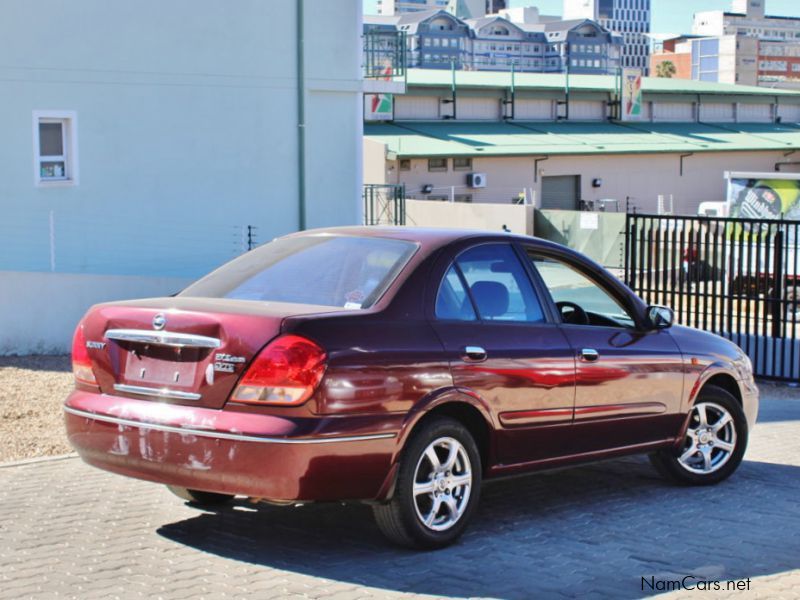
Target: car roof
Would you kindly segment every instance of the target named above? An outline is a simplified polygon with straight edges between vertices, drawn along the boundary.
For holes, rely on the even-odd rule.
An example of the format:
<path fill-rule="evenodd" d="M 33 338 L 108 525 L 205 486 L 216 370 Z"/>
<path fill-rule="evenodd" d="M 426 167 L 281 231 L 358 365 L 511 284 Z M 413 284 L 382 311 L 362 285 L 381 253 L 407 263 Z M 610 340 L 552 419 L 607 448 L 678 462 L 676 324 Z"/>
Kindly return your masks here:
<path fill-rule="evenodd" d="M 442 246 L 455 241 L 476 238 L 484 239 L 493 238 L 500 240 L 507 240 L 511 239 L 542 242 L 543 240 L 529 236 L 505 232 L 460 228 L 445 228 L 394 226 L 343 226 L 308 230 L 292 234 L 292 236 L 315 235 L 341 235 L 395 239 L 419 242 L 426 246 Z"/>

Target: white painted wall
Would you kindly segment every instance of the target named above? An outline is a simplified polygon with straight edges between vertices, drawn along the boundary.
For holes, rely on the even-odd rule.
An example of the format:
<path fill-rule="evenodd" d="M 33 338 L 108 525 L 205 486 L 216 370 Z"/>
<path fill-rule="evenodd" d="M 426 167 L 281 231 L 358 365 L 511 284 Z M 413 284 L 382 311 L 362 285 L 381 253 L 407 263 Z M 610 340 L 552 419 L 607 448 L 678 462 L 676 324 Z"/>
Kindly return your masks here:
<path fill-rule="evenodd" d="M 395 97 L 394 116 L 396 120 L 427 120 L 440 118 L 440 98 L 437 96 L 402 96 Z"/>
<path fill-rule="evenodd" d="M 514 118 L 521 120 L 552 120 L 554 117 L 554 101 L 549 99 L 531 99 L 525 98 L 515 100 L 514 113 Z"/>
<path fill-rule="evenodd" d="M 760 102 L 737 102 L 722 100 L 718 102 L 704 101 L 701 105 L 701 120 L 709 122 L 735 122 L 734 112 L 738 106 L 740 122 L 770 122 L 771 105 Z M 443 90 L 441 95 L 398 95 L 395 99 L 395 120 L 439 120 L 452 113 L 451 105 L 442 104 L 442 99 L 450 96 Z M 678 100 L 650 100 L 646 94 L 641 120 L 661 122 L 695 122 L 695 101 L 688 96 Z M 480 120 L 501 121 L 501 92 L 495 89 L 498 95 L 470 96 L 461 91 L 457 97 L 457 116 L 459 120 Z M 555 120 L 554 100 L 547 98 L 523 98 L 516 98 L 515 120 Z M 569 109 L 569 120 L 584 121 L 605 121 L 607 114 L 606 104 L 603 100 L 591 99 L 582 99 L 580 93 L 574 92 L 571 97 Z M 800 105 L 784 104 L 780 106 L 787 122 L 800 122 Z M 558 114 L 564 116 L 564 106 L 558 108 Z"/>
<path fill-rule="evenodd" d="M 144 297 L 166 296 L 178 292 L 191 282 L 187 279 L 177 278 L 155 278 L 124 276 L 106 276 L 79 274 L 62 274 L 0 271 L 0 355 L 17 354 L 45 354 L 69 352 L 75 326 L 90 306 L 101 302 Z"/>
<path fill-rule="evenodd" d="M 253 225 L 257 243 L 297 230 L 299 221 L 298 103 L 296 3 L 258 0 L 184 0 L 127 2 L 39 0 L 0 2 L 0 271 L 56 271 L 52 285 L 66 281 L 58 275 L 134 276 L 123 295 L 146 296 L 155 288 L 147 284 L 137 291 L 135 281 L 159 281 L 163 278 L 195 278 L 242 252 L 242 226 Z M 354 224 L 361 221 L 362 145 L 362 0 L 305 0 L 306 197 L 307 227 Z M 74 111 L 78 121 L 79 185 L 34 186 L 33 113 L 38 110 Z M 100 285 L 81 290 L 70 284 L 57 295 L 70 307 L 91 303 L 88 294 L 105 290 Z M 0 347 L 35 348 L 39 342 L 27 342 L 0 327 Z M 61 328 L 75 326 L 72 312 Z M 16 305 L 17 312 L 30 310 L 25 302 Z"/>
<path fill-rule="evenodd" d="M 768 123 L 773 121 L 772 114 L 772 105 L 768 104 L 739 104 L 736 113 L 736 118 L 738 122 L 761 122 Z"/>
<path fill-rule="evenodd" d="M 735 122 L 735 104 L 730 102 L 722 103 L 712 103 L 704 102 L 700 104 L 700 121 L 711 122 Z"/>
<path fill-rule="evenodd" d="M 48 252 L 39 252 L 48 239 L 47 216 L 55 211 L 60 270 L 93 273 L 196 276 L 233 255 L 233 229 L 240 224 L 256 225 L 261 242 L 298 229 L 298 130 L 296 65 L 297 47 L 294 3 L 241 0 L 231 4 L 208 0 L 143 0 L 133 3 L 84 0 L 76 4 L 52 0 L 4 1 L 0 26 L 0 132 L 0 207 L 4 216 L 0 231 L 0 269 L 49 269 Z M 306 170 L 308 226 L 351 224 L 360 221 L 361 63 L 361 0 L 306 0 Z M 72 110 L 79 118 L 80 185 L 49 188 L 34 188 L 32 114 L 39 109 Z M 28 237 L 13 232 L 30 228 Z"/>
<path fill-rule="evenodd" d="M 654 102 L 652 105 L 652 120 L 659 122 L 690 122 L 694 121 L 694 104 L 686 102 Z"/>
<path fill-rule="evenodd" d="M 473 157 L 473 171 L 486 173 L 488 185 L 485 189 L 471 190 L 464 185 L 462 172 L 431 173 L 427 171 L 427 160 L 413 158 L 410 171 L 397 172 L 395 161 L 386 161 L 386 181 L 390 183 L 405 183 L 409 195 L 418 196 L 422 184 L 432 184 L 436 195 L 447 195 L 448 186 L 457 185 L 456 194 L 472 193 L 474 202 L 507 205 L 523 188 L 537 198 L 541 192 L 541 178 L 545 176 L 581 175 L 581 198 L 585 200 L 617 199 L 623 211 L 627 196 L 639 212 L 656 212 L 658 194 L 673 195 L 675 212 L 679 214 L 695 214 L 700 201 L 724 201 L 726 190 L 724 171 L 773 171 L 775 163 L 786 160 L 781 151 L 760 151 L 756 152 L 703 152 L 684 158 L 684 171 L 680 175 L 680 159 L 678 154 L 628 154 L 620 155 L 552 156 L 538 164 L 538 178 L 534 178 L 534 157 Z M 591 184 L 594 178 L 602 178 L 602 187 L 594 188 Z M 788 165 L 781 169 L 786 172 L 800 170 Z"/>

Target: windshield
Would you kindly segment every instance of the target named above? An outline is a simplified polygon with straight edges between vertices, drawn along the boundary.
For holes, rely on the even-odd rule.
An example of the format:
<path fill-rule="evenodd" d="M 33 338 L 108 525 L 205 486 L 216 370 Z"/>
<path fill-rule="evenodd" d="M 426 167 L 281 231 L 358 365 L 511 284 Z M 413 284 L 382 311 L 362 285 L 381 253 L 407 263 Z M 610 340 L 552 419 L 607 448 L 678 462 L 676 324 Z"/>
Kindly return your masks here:
<path fill-rule="evenodd" d="M 417 245 L 413 242 L 382 238 L 327 235 L 309 235 L 278 239 L 254 250 L 225 265 L 189 287 L 179 295 L 183 296 L 283 302 L 358 309 L 367 308 L 376 302 L 415 252 Z"/>

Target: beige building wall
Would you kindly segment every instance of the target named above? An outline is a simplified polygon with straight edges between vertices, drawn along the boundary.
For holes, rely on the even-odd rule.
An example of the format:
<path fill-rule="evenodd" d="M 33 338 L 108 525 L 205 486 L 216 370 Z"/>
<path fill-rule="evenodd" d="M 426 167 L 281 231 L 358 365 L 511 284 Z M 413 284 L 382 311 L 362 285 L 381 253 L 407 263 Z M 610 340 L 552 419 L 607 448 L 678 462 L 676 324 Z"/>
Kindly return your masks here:
<path fill-rule="evenodd" d="M 406 204 L 406 224 L 410 226 L 477 229 L 497 232 L 507 230 L 513 233 L 529 235 L 533 235 L 533 206 L 468 203 L 437 202 L 422 200 L 408 200 Z"/>
<path fill-rule="evenodd" d="M 639 212 L 656 212 L 659 194 L 668 198 L 672 194 L 674 213 L 695 214 L 701 201 L 723 201 L 726 193 L 725 171 L 773 171 L 776 163 L 788 160 L 778 151 L 759 152 L 713 152 L 697 153 L 683 158 L 683 174 L 680 173 L 680 154 L 661 154 L 553 156 L 538 163 L 538 176 L 534 177 L 534 157 L 474 157 L 472 172 L 486 173 L 487 188 L 471 189 L 466 186 L 466 172 L 454 172 L 449 158 L 447 172 L 428 172 L 428 159 L 411 159 L 409 171 L 398 171 L 398 161 L 387 161 L 385 171 L 386 183 L 405 183 L 409 198 L 448 198 L 454 189 L 455 195 L 470 194 L 473 202 L 509 204 L 524 191 L 529 203 L 532 199 L 540 207 L 541 177 L 578 174 L 581 178 L 581 200 L 617 199 L 621 210 L 625 210 L 626 198 Z M 427 196 L 421 193 L 422 185 L 434 185 L 433 192 Z M 798 165 L 784 165 L 782 172 L 799 171 Z M 594 179 L 602 179 L 600 187 L 591 186 Z"/>
<path fill-rule="evenodd" d="M 393 181 L 387 181 L 387 175 L 390 171 L 387 169 L 386 152 L 386 144 L 364 137 L 363 142 L 363 184 L 374 184 L 397 183 Z"/>

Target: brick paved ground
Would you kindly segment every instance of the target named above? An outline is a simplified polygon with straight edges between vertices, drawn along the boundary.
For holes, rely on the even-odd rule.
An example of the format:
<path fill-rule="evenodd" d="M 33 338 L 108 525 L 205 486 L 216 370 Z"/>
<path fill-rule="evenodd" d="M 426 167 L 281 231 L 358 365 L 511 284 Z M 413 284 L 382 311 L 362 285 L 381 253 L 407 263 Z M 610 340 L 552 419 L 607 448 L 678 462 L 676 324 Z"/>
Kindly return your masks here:
<path fill-rule="evenodd" d="M 476 523 L 458 546 L 434 553 L 410 553 L 385 545 L 364 506 L 320 506 L 286 509 L 239 504 L 216 513 L 189 508 L 159 486 L 107 474 L 71 459 L 0 468 L 0 598 L 323 598 L 327 599 L 425 595 L 519 598 L 575 596 L 633 598 L 643 596 L 641 576 L 667 580 L 691 574 L 718 580 L 751 578 L 750 594 L 682 594 L 687 597 L 800 597 L 800 396 L 766 387 L 761 416 L 744 464 L 732 479 L 714 488 L 675 488 L 656 478 L 645 459 L 627 459 L 488 485 Z"/>

